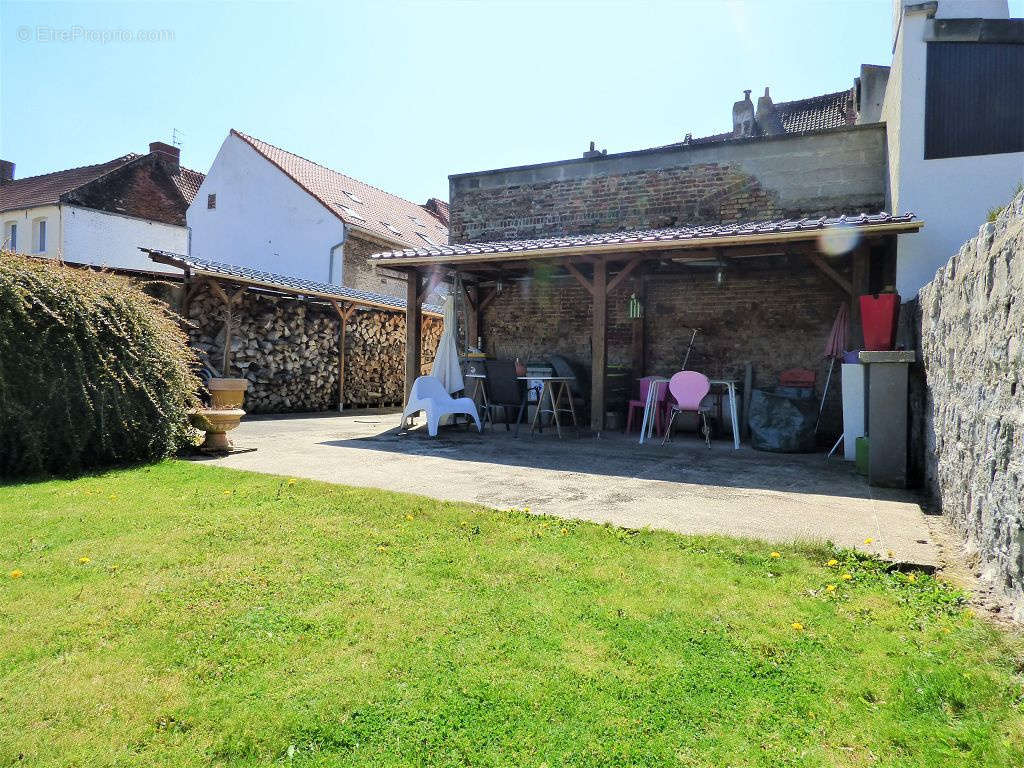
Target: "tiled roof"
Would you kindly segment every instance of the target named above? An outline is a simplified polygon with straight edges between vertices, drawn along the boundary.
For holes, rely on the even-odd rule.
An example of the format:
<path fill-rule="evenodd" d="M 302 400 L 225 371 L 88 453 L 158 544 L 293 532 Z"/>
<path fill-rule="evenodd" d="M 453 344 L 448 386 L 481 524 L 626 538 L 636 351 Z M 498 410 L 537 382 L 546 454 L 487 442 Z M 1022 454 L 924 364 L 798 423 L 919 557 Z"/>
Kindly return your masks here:
<path fill-rule="evenodd" d="M 239 137 L 296 182 L 349 227 L 367 232 L 384 241 L 409 247 L 442 245 L 448 242 L 448 230 L 428 209 L 277 147 L 233 129 L 231 133 Z"/>
<path fill-rule="evenodd" d="M 91 165 L 13 180 L 0 186 L 0 210 L 10 210 L 57 203 L 61 195 L 86 184 L 140 157 L 139 155 L 132 153 L 104 163 Z"/>
<path fill-rule="evenodd" d="M 145 156 L 135 153 L 130 153 L 107 162 L 13 180 L 0 186 L 0 211 L 55 204 L 60 201 L 61 196 Z M 192 202 L 204 177 L 201 173 L 181 166 L 177 173 L 171 175 L 174 183 L 185 199 L 186 205 Z"/>
<path fill-rule="evenodd" d="M 199 188 L 205 177 L 205 174 L 183 167 L 179 167 L 178 172 L 172 175 L 172 179 L 179 191 L 185 199 L 187 205 L 192 203 L 198 193 Z"/>
<path fill-rule="evenodd" d="M 404 299 L 377 293 L 317 282 L 240 266 L 227 264 L 156 249 L 140 248 L 155 262 L 167 264 L 183 269 L 188 268 L 193 274 L 223 277 L 243 283 L 269 288 L 285 293 L 349 301 L 360 304 L 404 311 L 406 306 Z M 440 313 L 441 307 L 424 304 L 424 311 Z"/>
<path fill-rule="evenodd" d="M 855 116 L 849 111 L 850 89 L 792 101 L 775 103 L 775 108 L 786 134 L 843 127 L 854 124 Z M 702 137 L 692 138 L 679 144 L 668 145 L 670 147 L 703 145 L 729 141 L 735 137 L 730 131 Z"/>
<path fill-rule="evenodd" d="M 847 112 L 850 95 L 850 89 L 800 100 L 780 103 L 775 105 L 786 133 L 798 133 L 808 131 L 840 127 L 853 124 L 853 115 Z"/>
<path fill-rule="evenodd" d="M 703 226 L 639 230 L 510 241 L 455 244 L 433 248 L 399 250 L 372 254 L 369 258 L 380 261 L 424 257 L 439 257 L 503 254 L 512 256 L 525 251 L 531 252 L 593 246 L 609 246 L 648 243 L 674 243 L 722 238 L 749 237 L 752 242 L 767 236 L 804 232 L 811 233 L 827 229 L 874 226 L 889 224 L 908 224 L 907 230 L 918 228 L 921 224 L 912 213 L 896 215 L 883 212 L 875 214 L 859 214 L 830 217 L 795 219 Z"/>
<path fill-rule="evenodd" d="M 431 198 L 422 206 L 428 211 L 434 215 L 446 228 L 450 226 L 450 211 L 448 202 L 435 198 Z"/>

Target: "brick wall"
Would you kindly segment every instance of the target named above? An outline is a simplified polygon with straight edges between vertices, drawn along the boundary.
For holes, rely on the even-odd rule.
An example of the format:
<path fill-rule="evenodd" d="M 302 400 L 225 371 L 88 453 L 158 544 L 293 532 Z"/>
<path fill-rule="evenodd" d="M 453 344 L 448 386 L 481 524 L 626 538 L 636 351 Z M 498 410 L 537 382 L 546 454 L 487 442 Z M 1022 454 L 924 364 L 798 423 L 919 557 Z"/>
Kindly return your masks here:
<path fill-rule="evenodd" d="M 187 206 L 168 175 L 159 164 L 155 157 L 147 156 L 112 172 L 71 193 L 66 202 L 84 207 L 185 227 Z"/>
<path fill-rule="evenodd" d="M 452 215 L 452 242 L 500 240 L 598 232 L 778 218 L 784 214 L 775 195 L 763 189 L 757 178 L 736 168 L 718 164 L 700 164 L 690 166 L 504 187 L 468 190 L 461 194 Z"/>
<path fill-rule="evenodd" d="M 450 176 L 451 241 L 457 243 L 644 228 L 743 221 L 769 218 L 880 211 L 885 207 L 886 181 L 885 129 L 878 124 L 799 134 L 697 145 L 677 145 L 605 156 Z"/>
<path fill-rule="evenodd" d="M 406 282 L 403 278 L 387 270 L 379 269 L 370 263 L 368 259 L 369 255 L 387 249 L 387 246 L 358 237 L 349 232 L 343 250 L 343 286 L 350 288 L 403 298 L 406 296 Z"/>
<path fill-rule="evenodd" d="M 654 274 L 647 279 L 646 319 L 647 374 L 669 375 L 680 369 L 693 326 L 700 327 L 689 367 L 706 373 L 712 378 L 743 378 L 746 362 L 753 363 L 755 387 L 776 385 L 779 372 L 796 366 L 818 371 L 820 393 L 827 369 L 822 353 L 839 305 L 848 298 L 842 290 L 812 265 L 795 256 L 786 259 L 762 260 L 730 269 L 723 286 L 716 285 L 709 269 L 681 274 Z M 535 276 L 527 281 L 513 281 L 485 310 L 481 323 L 487 353 L 503 358 L 542 359 L 557 353 L 590 368 L 592 315 L 590 296 L 573 278 Z M 639 278 L 630 278 L 608 296 L 608 364 L 632 364 L 633 321 L 628 316 L 629 296 L 639 290 Z M 823 434 L 838 433 L 841 423 L 838 376 L 835 372 L 823 422 Z M 849 274 L 848 264 L 840 269 Z"/>

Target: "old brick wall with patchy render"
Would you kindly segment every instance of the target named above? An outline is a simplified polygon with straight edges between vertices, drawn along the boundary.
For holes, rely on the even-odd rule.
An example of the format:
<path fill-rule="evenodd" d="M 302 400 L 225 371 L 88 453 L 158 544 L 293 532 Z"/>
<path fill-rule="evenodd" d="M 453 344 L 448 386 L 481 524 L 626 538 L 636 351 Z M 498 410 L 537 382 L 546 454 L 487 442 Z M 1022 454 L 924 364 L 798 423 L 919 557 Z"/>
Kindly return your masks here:
<path fill-rule="evenodd" d="M 451 242 L 475 242 L 609 231 L 879 211 L 885 207 L 886 159 L 884 126 L 873 125 L 701 145 L 678 145 L 626 153 L 450 176 Z"/>
<path fill-rule="evenodd" d="M 747 361 L 753 364 L 755 387 L 775 386 L 780 372 L 797 366 L 817 371 L 819 394 L 828 368 L 822 351 L 840 304 L 848 299 L 841 288 L 806 261 L 797 256 L 773 259 L 759 265 L 740 265 L 728 271 L 724 285 L 716 285 L 710 270 L 657 276 L 647 280 L 645 310 L 646 374 L 668 375 L 680 369 L 693 326 L 700 329 L 689 366 L 714 378 L 734 378 L 742 382 Z M 592 319 L 590 295 L 572 277 L 538 277 L 513 282 L 484 310 L 481 328 L 488 354 L 502 358 L 544 359 L 556 353 L 590 368 Z M 607 308 L 608 360 L 611 365 L 631 365 L 633 324 L 628 314 L 629 296 L 640 292 L 640 277 L 630 277 L 609 295 Z M 823 422 L 823 434 L 838 433 L 841 424 L 838 377 L 835 372 Z"/>
<path fill-rule="evenodd" d="M 982 571 L 1015 599 L 1017 617 L 1024 620 L 1024 301 L 1024 192 L 1020 192 L 995 222 L 984 224 L 977 237 L 967 242 L 920 292 L 920 348 L 927 384 L 924 418 L 926 485 L 942 511 L 965 537 L 969 548 L 979 557 Z"/>
<path fill-rule="evenodd" d="M 393 271 L 382 269 L 369 262 L 370 255 L 392 247 L 364 239 L 349 232 L 343 250 L 343 285 L 349 288 L 402 298 L 406 297 L 406 283 L 404 278 Z"/>

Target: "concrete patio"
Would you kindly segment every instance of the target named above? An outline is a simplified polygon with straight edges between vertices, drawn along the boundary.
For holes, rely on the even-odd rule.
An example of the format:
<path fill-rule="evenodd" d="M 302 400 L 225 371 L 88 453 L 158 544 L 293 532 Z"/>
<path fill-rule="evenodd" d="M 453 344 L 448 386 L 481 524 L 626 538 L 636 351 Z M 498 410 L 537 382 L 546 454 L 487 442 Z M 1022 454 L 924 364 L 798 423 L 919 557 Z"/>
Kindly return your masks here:
<path fill-rule="evenodd" d="M 247 418 L 232 436 L 237 447 L 258 450 L 199 460 L 227 467 L 426 495 L 437 499 L 473 502 L 497 508 L 528 507 L 533 512 L 633 527 L 646 526 L 693 534 L 724 534 L 776 541 L 829 540 L 903 562 L 929 566 L 939 566 L 940 554 L 928 521 L 912 493 L 869 488 L 846 461 L 825 461 L 822 455 L 786 455 L 762 453 L 745 447 L 735 452 L 730 441 L 714 441 L 710 450 L 693 436 L 679 436 L 664 448 L 657 443 L 642 445 L 618 432 L 559 439 L 549 431 L 531 437 L 526 429 L 515 439 L 500 425 L 481 434 L 460 427 L 444 429 L 432 440 L 422 427 L 403 434 L 398 431 L 399 414 L 326 414 Z"/>

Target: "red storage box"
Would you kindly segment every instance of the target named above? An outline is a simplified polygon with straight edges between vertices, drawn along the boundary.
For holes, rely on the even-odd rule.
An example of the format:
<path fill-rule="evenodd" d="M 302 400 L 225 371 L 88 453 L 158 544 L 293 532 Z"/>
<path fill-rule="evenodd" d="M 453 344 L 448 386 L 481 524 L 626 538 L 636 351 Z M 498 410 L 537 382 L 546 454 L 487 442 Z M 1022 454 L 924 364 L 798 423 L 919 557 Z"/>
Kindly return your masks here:
<path fill-rule="evenodd" d="M 864 340 L 864 350 L 879 351 L 893 350 L 895 346 L 898 319 L 900 307 L 900 295 L 893 293 L 860 296 L 861 318 Z"/>

